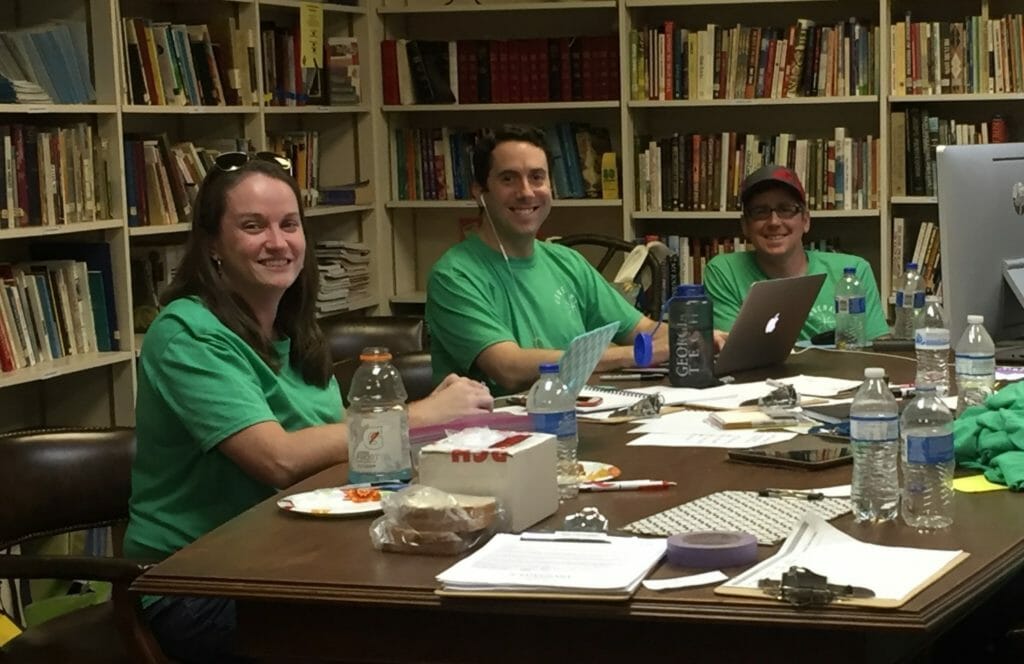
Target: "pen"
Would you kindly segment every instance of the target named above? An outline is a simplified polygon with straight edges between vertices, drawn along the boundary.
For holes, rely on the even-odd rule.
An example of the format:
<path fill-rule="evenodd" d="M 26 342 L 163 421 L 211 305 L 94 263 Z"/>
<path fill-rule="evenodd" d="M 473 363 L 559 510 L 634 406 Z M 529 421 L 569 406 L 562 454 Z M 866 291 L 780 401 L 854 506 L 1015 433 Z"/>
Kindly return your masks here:
<path fill-rule="evenodd" d="M 579 491 L 601 492 L 610 491 L 647 490 L 666 488 L 676 486 L 677 483 L 673 481 L 643 479 L 641 480 L 609 481 L 586 482 L 579 484 Z"/>
<path fill-rule="evenodd" d="M 789 498 L 798 498 L 812 501 L 816 500 L 820 500 L 825 497 L 823 493 L 815 491 L 795 490 L 791 489 L 765 488 L 757 491 L 758 495 L 762 497 Z"/>
<path fill-rule="evenodd" d="M 599 380 L 618 381 L 625 381 L 629 380 L 642 381 L 659 381 L 663 379 L 665 375 L 654 373 L 655 374 L 647 373 L 627 373 L 623 374 L 604 374 L 599 376 Z"/>

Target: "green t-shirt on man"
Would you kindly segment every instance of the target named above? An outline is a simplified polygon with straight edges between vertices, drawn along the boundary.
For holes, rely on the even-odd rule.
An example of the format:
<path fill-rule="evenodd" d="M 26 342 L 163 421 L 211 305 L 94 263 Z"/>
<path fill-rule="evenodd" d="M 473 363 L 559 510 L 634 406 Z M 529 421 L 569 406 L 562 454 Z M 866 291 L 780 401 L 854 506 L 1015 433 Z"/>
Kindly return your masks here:
<path fill-rule="evenodd" d="M 341 421 L 343 415 L 341 395 L 334 377 L 324 389 L 305 382 L 300 372 L 288 363 L 290 340 L 286 338 L 273 343 L 283 368 L 275 374 L 246 342 L 222 324 L 197 297 L 176 299 L 164 308 L 146 333 L 138 369 L 138 388 L 136 412 L 137 451 L 133 466 L 129 521 L 124 542 L 127 557 L 162 559 L 273 494 L 275 489 L 254 479 L 216 448 L 221 441 L 253 424 L 277 420 L 286 431 Z"/>
<path fill-rule="evenodd" d="M 799 340 L 808 340 L 815 335 L 835 329 L 835 287 L 842 279 L 845 267 L 856 267 L 856 275 L 866 292 L 866 332 L 869 340 L 889 333 L 889 328 L 882 310 L 878 289 L 870 265 L 862 258 L 846 254 L 806 250 L 808 265 L 806 274 L 826 274 L 825 279 L 799 336 Z M 731 329 L 746 296 L 753 283 L 769 279 L 756 263 L 756 251 L 717 254 L 706 266 L 703 278 L 705 288 L 713 304 L 715 328 L 727 331 Z"/>
<path fill-rule="evenodd" d="M 495 395 L 506 392 L 474 365 L 481 352 L 495 343 L 513 341 L 523 348 L 565 349 L 576 336 L 612 322 L 619 323 L 616 339 L 622 340 L 636 327 L 643 314 L 630 305 L 577 250 L 557 244 L 535 241 L 533 254 L 526 258 L 509 258 L 507 263 L 501 253 L 489 247 L 475 234 L 448 250 L 432 269 L 427 289 L 426 318 L 430 330 L 433 373 L 436 382 L 452 372 L 485 381 Z"/>

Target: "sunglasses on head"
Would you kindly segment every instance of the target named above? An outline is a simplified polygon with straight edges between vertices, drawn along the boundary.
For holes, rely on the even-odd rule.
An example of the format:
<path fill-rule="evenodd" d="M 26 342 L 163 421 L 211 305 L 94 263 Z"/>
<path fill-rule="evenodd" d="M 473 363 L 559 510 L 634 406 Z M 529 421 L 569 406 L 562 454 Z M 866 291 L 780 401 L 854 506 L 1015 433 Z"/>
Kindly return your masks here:
<path fill-rule="evenodd" d="M 237 170 L 253 159 L 277 164 L 291 176 L 293 173 L 293 168 L 292 161 L 286 157 L 270 152 L 260 151 L 255 153 L 239 152 L 226 152 L 218 154 L 214 159 L 214 163 L 217 168 L 222 171 L 229 172 Z"/>

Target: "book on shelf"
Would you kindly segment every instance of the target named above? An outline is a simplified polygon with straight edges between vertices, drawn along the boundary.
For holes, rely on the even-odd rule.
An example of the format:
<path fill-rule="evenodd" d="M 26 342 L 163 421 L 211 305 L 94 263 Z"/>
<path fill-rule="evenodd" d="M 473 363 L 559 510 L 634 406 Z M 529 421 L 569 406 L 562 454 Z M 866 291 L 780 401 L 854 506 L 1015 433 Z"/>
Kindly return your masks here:
<path fill-rule="evenodd" d="M 1024 92 L 1024 59 L 1022 55 L 1024 16 L 1020 13 L 994 17 L 970 16 L 954 21 L 915 21 L 911 12 L 907 10 L 901 20 L 894 20 L 890 27 L 890 40 L 893 57 L 890 80 L 892 94 L 899 96 L 953 94 L 999 94 Z"/>
<path fill-rule="evenodd" d="M 739 188 L 744 175 L 767 163 L 783 163 L 796 171 L 805 186 L 808 207 L 813 210 L 854 209 L 878 209 L 877 163 L 879 142 L 874 136 L 849 137 L 843 127 L 837 127 L 833 139 L 800 139 L 789 133 L 767 136 L 729 132 L 717 134 L 675 134 L 659 138 L 637 137 L 635 179 L 637 203 L 639 212 L 683 210 L 688 211 L 712 211 L 739 210 Z"/>
<path fill-rule="evenodd" d="M 72 260 L 35 260 L 18 264 L 0 263 L 0 369 L 7 372 L 36 365 L 66 356 L 100 351 L 96 314 L 106 314 L 97 310 L 90 287 L 88 269 L 84 262 Z"/>
<path fill-rule="evenodd" d="M 325 51 L 325 58 L 327 77 L 327 97 L 330 105 L 347 105 L 361 103 L 361 87 L 358 40 L 354 37 L 327 37 Z"/>
<path fill-rule="evenodd" d="M 264 21 L 260 26 L 262 50 L 262 62 L 265 97 L 265 103 L 274 106 L 299 106 L 323 103 L 323 66 L 311 66 L 303 67 L 301 61 L 301 41 L 303 37 L 298 26 L 280 26 L 271 21 Z"/>
<path fill-rule="evenodd" d="M 936 146 L 943 145 L 985 144 L 990 142 L 991 133 L 988 122 L 963 122 L 955 119 L 938 117 L 926 109 L 916 107 L 890 113 L 891 147 L 891 169 L 892 195 L 936 196 Z"/>
<path fill-rule="evenodd" d="M 780 98 L 803 96 L 860 96 L 877 94 L 877 80 L 874 76 L 878 27 L 854 19 L 829 25 L 819 25 L 809 19 L 799 19 L 797 23 L 784 28 L 745 26 L 725 27 L 709 23 L 704 30 L 684 27 L 669 19 L 659 25 L 632 29 L 629 35 L 630 96 L 635 100 L 729 99 Z"/>
<path fill-rule="evenodd" d="M 144 105 L 196 106 L 203 105 L 255 105 L 258 101 L 253 66 L 255 55 L 255 37 L 250 29 L 240 29 L 234 17 L 222 16 L 212 19 L 211 23 L 189 25 L 140 17 L 126 17 L 121 20 L 121 31 L 125 85 L 124 100 L 125 104 Z"/>
<path fill-rule="evenodd" d="M 33 242 L 29 247 L 29 254 L 33 262 L 55 260 L 71 260 L 85 263 L 86 267 L 85 287 L 89 289 L 90 300 L 98 281 L 102 283 L 102 300 L 105 304 L 106 325 L 96 319 L 96 305 L 92 306 L 94 326 L 97 330 L 96 349 L 116 351 L 120 349 L 120 335 L 115 294 L 115 285 L 111 247 L 105 242 L 73 241 Z M 102 328 L 107 336 L 101 340 L 98 333 Z M 99 272 L 99 279 L 88 274 L 92 272 Z M 60 295 L 51 290 L 51 298 Z"/>
<path fill-rule="evenodd" d="M 19 83 L 25 94 L 32 97 L 18 100 L 23 103 L 87 104 L 95 101 L 95 92 L 89 71 L 89 49 L 85 22 L 77 20 L 57 20 L 34 26 L 0 32 L 0 74 L 13 82 Z M 40 98 L 39 91 L 45 94 L 45 98 Z"/>
<path fill-rule="evenodd" d="M 382 40 L 380 48 L 384 103 L 390 105 L 455 103 L 466 104 L 489 103 L 533 103 L 612 100 L 618 98 L 618 63 L 617 38 L 613 35 L 538 39 L 438 41 L 395 39 Z"/>

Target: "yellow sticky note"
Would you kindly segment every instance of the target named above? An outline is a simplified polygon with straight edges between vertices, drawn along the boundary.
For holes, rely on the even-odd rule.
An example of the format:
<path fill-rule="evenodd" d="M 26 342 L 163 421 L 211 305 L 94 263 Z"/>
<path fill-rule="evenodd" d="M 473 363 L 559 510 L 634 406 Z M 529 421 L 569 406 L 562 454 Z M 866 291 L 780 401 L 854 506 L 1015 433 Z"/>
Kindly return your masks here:
<path fill-rule="evenodd" d="M 953 481 L 953 488 L 958 491 L 971 493 L 1001 490 L 1009 490 L 1006 485 L 993 483 L 987 480 L 983 474 L 956 478 Z"/>
<path fill-rule="evenodd" d="M 5 614 L 0 614 L 0 647 L 21 633 L 21 631 Z"/>
<path fill-rule="evenodd" d="M 321 4 L 306 2 L 301 4 L 300 13 L 300 23 L 299 30 L 301 46 L 300 63 L 302 68 L 319 68 L 321 65 L 323 49 L 323 8 Z"/>

